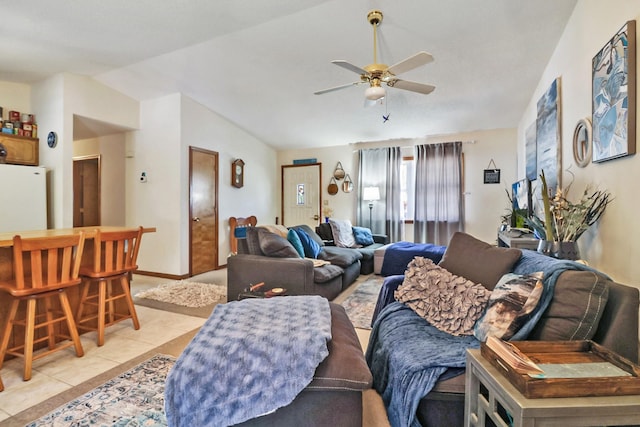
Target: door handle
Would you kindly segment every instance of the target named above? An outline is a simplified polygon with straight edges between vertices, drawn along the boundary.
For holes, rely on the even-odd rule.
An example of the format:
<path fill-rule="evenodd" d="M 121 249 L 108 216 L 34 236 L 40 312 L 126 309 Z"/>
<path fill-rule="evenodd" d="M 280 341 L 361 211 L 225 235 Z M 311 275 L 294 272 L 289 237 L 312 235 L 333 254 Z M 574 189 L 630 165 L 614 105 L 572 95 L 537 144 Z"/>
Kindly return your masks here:
<path fill-rule="evenodd" d="M 201 221 L 200 220 L 200 218 L 198 217 L 194 217 L 193 216 L 192 221 L 197 222 Z"/>
<path fill-rule="evenodd" d="M 319 214 L 318 216 L 317 214 L 313 216 L 314 221 L 315 220 L 319 220 Z"/>

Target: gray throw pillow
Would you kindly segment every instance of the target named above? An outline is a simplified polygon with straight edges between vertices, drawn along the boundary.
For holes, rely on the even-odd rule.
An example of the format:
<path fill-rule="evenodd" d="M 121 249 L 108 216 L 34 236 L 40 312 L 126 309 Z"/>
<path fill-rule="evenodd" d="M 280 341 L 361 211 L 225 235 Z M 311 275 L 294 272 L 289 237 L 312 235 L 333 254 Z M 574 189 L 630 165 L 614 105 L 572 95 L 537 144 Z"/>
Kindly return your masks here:
<path fill-rule="evenodd" d="M 554 294 L 550 304 L 530 334 L 527 339 L 551 341 L 564 340 L 588 340 L 594 336 L 608 300 L 610 281 L 598 273 L 591 271 L 576 271 L 568 270 L 560 275 L 555 285 Z"/>
<path fill-rule="evenodd" d="M 285 238 L 277 234 L 264 230 L 258 230 L 260 248 L 264 255 L 271 257 L 290 258 L 300 258 L 300 256 L 291 243 Z"/>
<path fill-rule="evenodd" d="M 503 275 L 512 271 L 513 267 L 520 257 L 522 252 L 518 249 L 496 247 L 479 240 L 468 234 L 456 231 L 452 237 L 449 244 L 439 265 L 454 274 L 483 285 L 488 289 L 492 290 Z"/>

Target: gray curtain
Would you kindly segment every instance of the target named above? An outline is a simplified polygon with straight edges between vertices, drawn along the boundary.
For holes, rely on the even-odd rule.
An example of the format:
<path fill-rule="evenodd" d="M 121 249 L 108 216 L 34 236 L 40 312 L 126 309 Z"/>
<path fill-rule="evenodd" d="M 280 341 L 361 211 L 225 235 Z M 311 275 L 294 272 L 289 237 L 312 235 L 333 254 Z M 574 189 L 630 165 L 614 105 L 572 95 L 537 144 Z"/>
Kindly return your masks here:
<path fill-rule="evenodd" d="M 414 242 L 432 243 L 440 245 L 447 245 L 452 234 L 457 231 L 464 231 L 464 214 L 462 168 L 462 142 L 450 142 L 452 143 L 428 144 L 415 146 L 414 153 L 416 175 L 415 190 L 414 235 Z"/>
<path fill-rule="evenodd" d="M 400 169 L 402 158 L 399 147 L 368 149 L 359 150 L 359 169 L 357 219 L 359 225 L 371 228 L 372 232 L 378 234 L 386 234 L 392 242 L 400 240 L 402 235 L 403 221 L 401 209 L 400 178 Z M 378 187 L 380 194 L 380 200 L 374 201 L 372 209 L 369 208 L 369 202 L 363 199 L 363 195 L 365 187 Z"/>

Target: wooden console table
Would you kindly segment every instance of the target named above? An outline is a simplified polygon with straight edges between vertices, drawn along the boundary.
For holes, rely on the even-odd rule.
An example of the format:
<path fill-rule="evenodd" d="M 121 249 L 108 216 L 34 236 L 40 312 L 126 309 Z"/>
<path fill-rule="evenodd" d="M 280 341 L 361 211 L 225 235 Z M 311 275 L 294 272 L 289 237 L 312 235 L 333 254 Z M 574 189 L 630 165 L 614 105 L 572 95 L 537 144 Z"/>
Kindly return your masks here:
<path fill-rule="evenodd" d="M 467 350 L 465 405 L 465 427 L 482 427 L 489 425 L 521 427 L 568 426 L 616 426 L 640 424 L 640 396 L 635 395 L 619 396 L 591 397 L 527 399 L 517 390 L 501 372 L 482 356 L 479 349 Z"/>

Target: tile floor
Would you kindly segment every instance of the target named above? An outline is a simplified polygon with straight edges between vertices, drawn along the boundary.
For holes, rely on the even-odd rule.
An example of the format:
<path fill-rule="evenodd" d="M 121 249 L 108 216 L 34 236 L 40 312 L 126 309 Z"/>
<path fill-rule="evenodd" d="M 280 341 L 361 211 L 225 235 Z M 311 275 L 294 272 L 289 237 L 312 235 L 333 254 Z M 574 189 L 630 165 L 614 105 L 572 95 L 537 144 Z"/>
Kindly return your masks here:
<path fill-rule="evenodd" d="M 106 329 L 105 345 L 99 348 L 96 344 L 96 332 L 82 334 L 81 339 L 85 354 L 81 358 L 76 357 L 73 348 L 66 349 L 39 360 L 34 361 L 31 381 L 22 381 L 23 362 L 21 358 L 15 358 L 4 363 L 0 372 L 5 388 L 0 394 L 0 422 L 53 396 L 69 389 L 97 375 L 132 359 L 160 345 L 186 333 L 200 327 L 206 319 L 147 308 L 142 306 L 135 306 L 142 327 L 137 331 L 133 329 L 131 320 L 125 320 Z M 137 293 L 136 286 L 148 287 L 168 280 L 135 275 L 131 285 L 133 293 Z"/>

